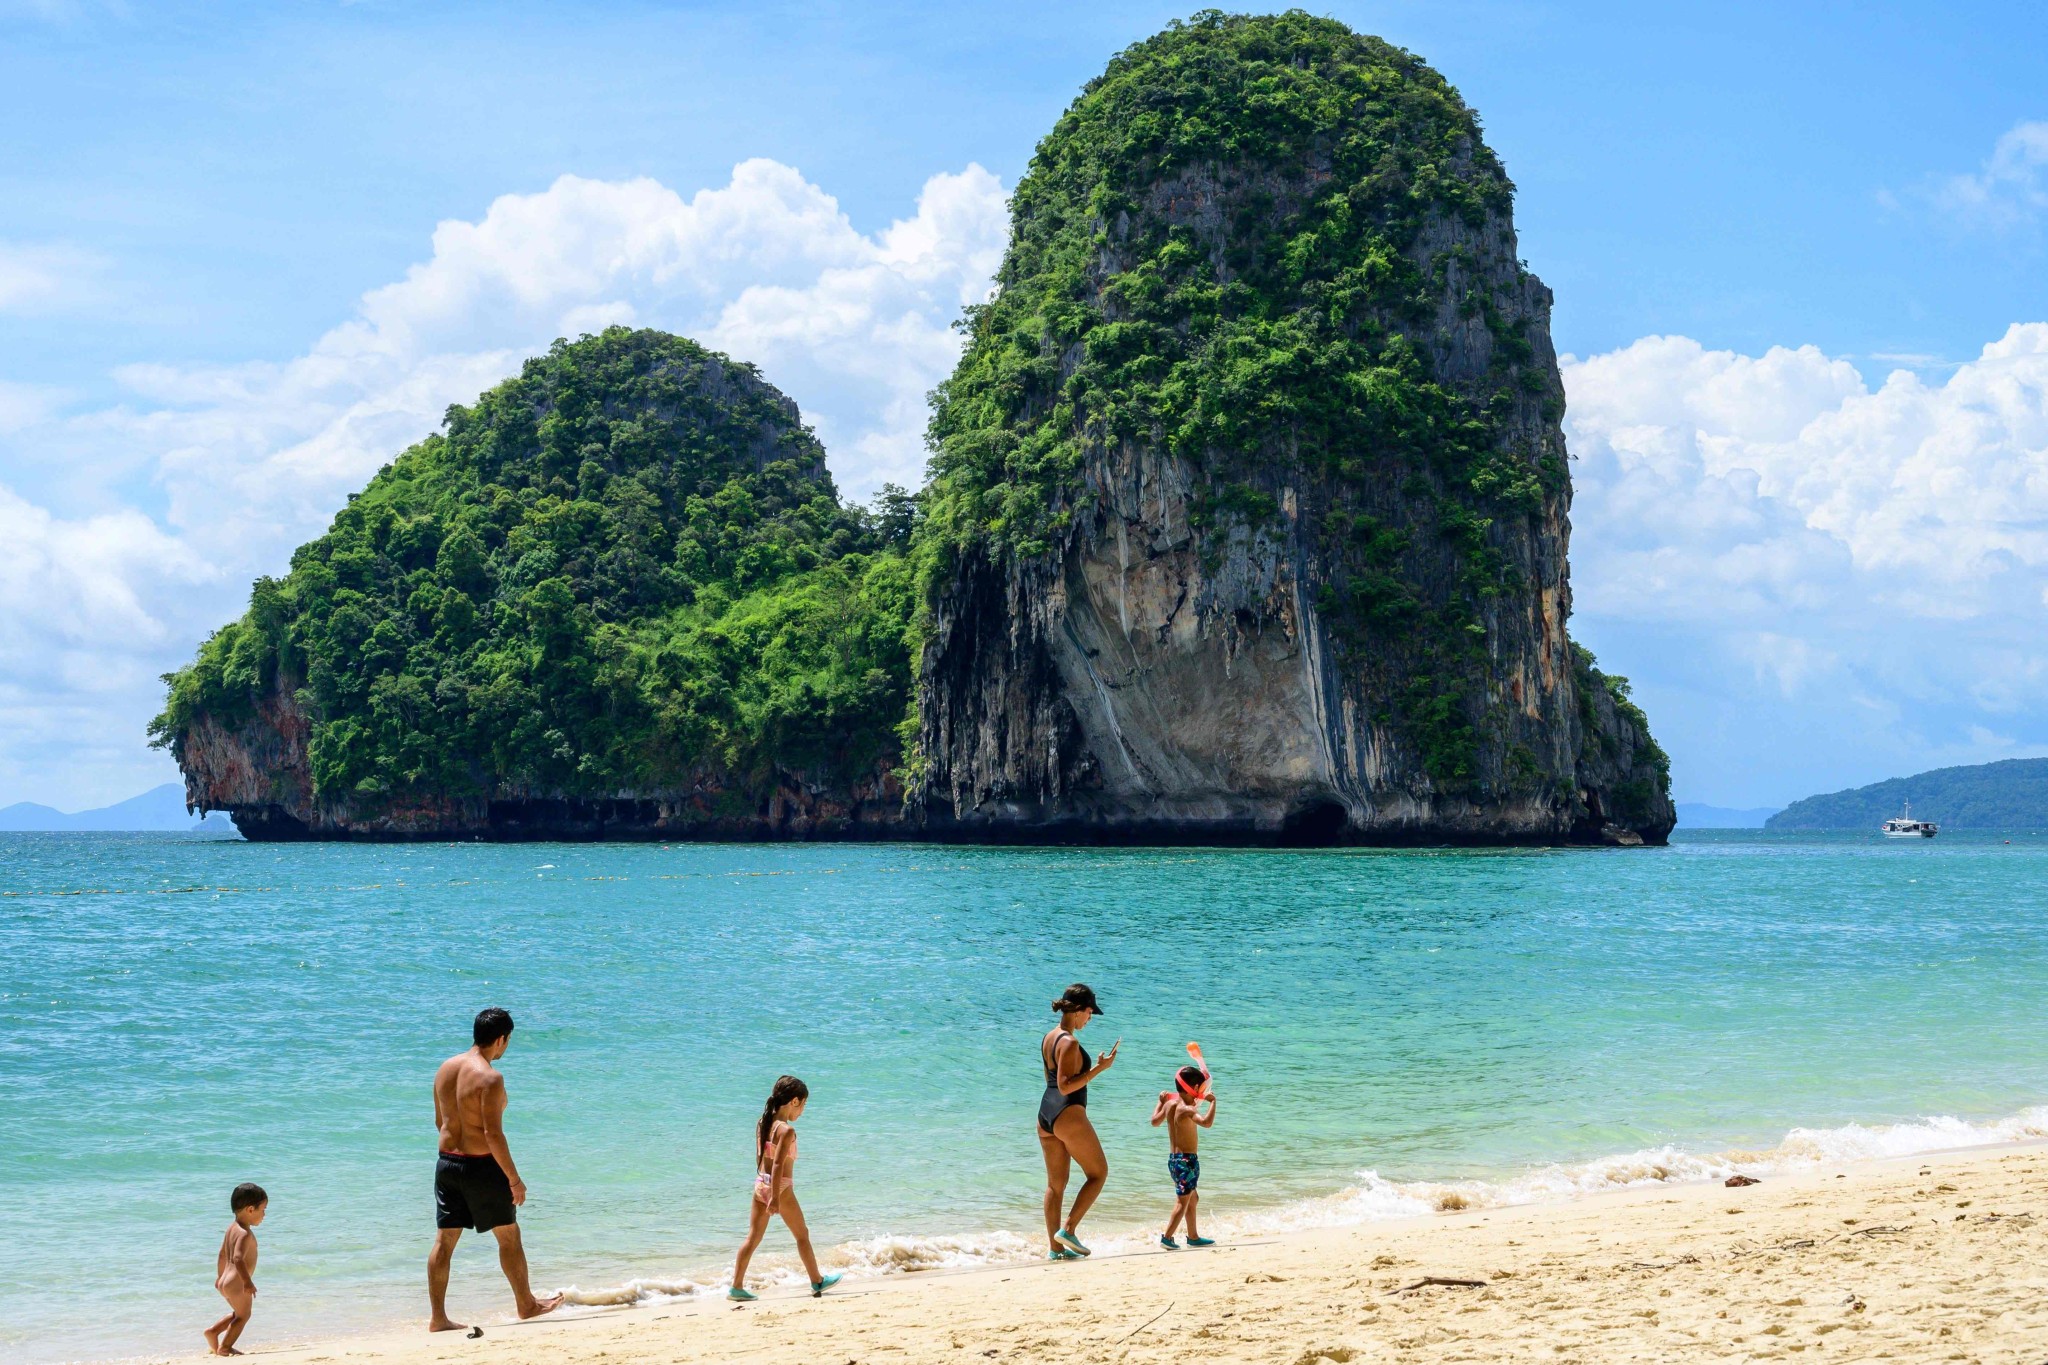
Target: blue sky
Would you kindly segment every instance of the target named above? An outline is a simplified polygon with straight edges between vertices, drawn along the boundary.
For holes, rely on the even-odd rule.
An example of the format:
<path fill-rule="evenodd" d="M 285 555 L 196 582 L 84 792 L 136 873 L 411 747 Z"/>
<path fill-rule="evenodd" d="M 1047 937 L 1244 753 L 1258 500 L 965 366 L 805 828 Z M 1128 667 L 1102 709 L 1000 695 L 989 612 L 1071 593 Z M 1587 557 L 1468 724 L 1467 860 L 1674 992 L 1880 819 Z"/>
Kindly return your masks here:
<path fill-rule="evenodd" d="M 945 321 L 987 276 L 1001 198 L 1060 109 L 1115 50 L 1186 11 L 1156 5 L 108 5 L 0 3 L 0 565 L 0 800 L 116 800 L 170 772 L 140 745 L 157 671 L 172 666 L 387 456 L 563 325 L 622 317 L 694 331 L 762 362 L 818 422 L 850 491 L 915 470 L 914 396 L 944 367 Z M 2048 9 L 2012 6 L 1402 4 L 1330 4 L 1325 12 L 1420 52 L 1464 91 L 1516 181 L 1523 254 L 1554 290 L 1580 460 L 1574 555 L 1578 635 L 1636 683 L 1689 798 L 1750 806 L 1926 767 L 2048 747 L 2048 545 L 2042 361 L 2048 342 L 2013 326 L 2048 321 Z M 875 327 L 903 344 L 885 374 Z M 617 269 L 582 271 L 578 243 Z"/>

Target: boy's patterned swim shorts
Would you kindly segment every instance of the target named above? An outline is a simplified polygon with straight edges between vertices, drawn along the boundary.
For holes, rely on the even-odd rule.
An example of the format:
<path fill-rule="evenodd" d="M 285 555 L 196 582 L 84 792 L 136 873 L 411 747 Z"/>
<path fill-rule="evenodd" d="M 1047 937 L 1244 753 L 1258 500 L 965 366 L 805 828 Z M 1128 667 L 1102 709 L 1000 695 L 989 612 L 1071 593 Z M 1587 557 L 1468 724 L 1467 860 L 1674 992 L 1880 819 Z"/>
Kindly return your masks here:
<path fill-rule="evenodd" d="M 1200 1174 L 1199 1156 L 1192 1153 L 1172 1153 L 1168 1159 L 1168 1169 L 1174 1184 L 1177 1196 L 1185 1196 L 1196 1191 Z"/>

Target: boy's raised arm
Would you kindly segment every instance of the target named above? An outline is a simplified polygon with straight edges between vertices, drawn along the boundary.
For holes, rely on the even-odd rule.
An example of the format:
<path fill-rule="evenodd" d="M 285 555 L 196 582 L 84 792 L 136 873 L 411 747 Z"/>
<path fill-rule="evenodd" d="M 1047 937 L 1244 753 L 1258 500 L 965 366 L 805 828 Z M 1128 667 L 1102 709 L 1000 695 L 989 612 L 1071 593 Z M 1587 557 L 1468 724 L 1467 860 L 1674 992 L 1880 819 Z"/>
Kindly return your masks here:
<path fill-rule="evenodd" d="M 1194 1121 L 1201 1127 L 1207 1128 L 1212 1126 L 1215 1118 L 1216 1110 L 1216 1101 L 1213 1095 L 1207 1097 L 1208 1109 L 1206 1114 L 1197 1114 Z"/>
<path fill-rule="evenodd" d="M 1155 1109 L 1150 1120 L 1151 1126 L 1158 1126 L 1165 1120 L 1169 1113 L 1173 1098 L 1172 1093 L 1168 1091 L 1163 1091 L 1159 1093 Z"/>

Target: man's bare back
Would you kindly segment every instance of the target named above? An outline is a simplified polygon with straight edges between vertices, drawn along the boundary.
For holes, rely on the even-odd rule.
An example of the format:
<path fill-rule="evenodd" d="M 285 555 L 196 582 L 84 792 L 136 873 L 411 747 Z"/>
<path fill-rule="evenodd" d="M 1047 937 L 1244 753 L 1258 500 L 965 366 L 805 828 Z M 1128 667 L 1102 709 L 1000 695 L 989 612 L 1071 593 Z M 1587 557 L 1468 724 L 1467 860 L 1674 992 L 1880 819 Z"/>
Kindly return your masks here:
<path fill-rule="evenodd" d="M 502 1075 L 474 1047 L 443 1062 L 435 1075 L 433 1091 L 440 1150 L 453 1154 L 471 1156 L 495 1155 L 489 1135 L 500 1128 L 507 1098 Z"/>

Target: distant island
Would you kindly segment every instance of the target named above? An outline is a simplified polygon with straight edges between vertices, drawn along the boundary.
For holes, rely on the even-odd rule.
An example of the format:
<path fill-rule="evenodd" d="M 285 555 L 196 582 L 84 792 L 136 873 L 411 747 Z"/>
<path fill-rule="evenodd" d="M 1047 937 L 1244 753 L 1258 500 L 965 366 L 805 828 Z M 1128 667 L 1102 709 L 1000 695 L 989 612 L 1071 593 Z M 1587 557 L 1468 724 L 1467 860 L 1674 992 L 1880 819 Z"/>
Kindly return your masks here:
<path fill-rule="evenodd" d="M 250 838 L 859 838 L 1148 843 L 1663 843 L 1674 822 L 1667 760 L 1627 687 L 1569 637 L 1569 476 L 1549 290 L 1519 259 L 1511 181 L 1458 92 L 1412 53 L 1295 10 L 1261 17 L 1205 13 L 1120 53 L 1057 120 L 1013 193 L 1011 239 L 991 299 L 966 310 L 959 366 L 932 396 L 927 483 L 864 508 L 843 502 L 798 407 L 752 367 L 673 335 L 620 328 L 557 344 L 389 464 L 176 675 L 152 736 L 178 760 L 195 810 L 227 810 Z"/>
<path fill-rule="evenodd" d="M 1949 767 L 1796 801 L 1766 822 L 1764 828 L 1776 831 L 1874 829 L 1911 801 L 1913 817 L 1938 823 L 1945 829 L 2048 829 L 2048 758 L 2004 760 L 1980 765 Z"/>
<path fill-rule="evenodd" d="M 132 798 L 103 807 L 68 813 L 47 805 L 26 801 L 0 807 L 0 833 L 49 832 L 182 832 L 231 833 L 234 828 L 227 817 L 217 813 L 199 816 L 187 811 L 185 792 L 179 784 L 165 783 Z"/>

